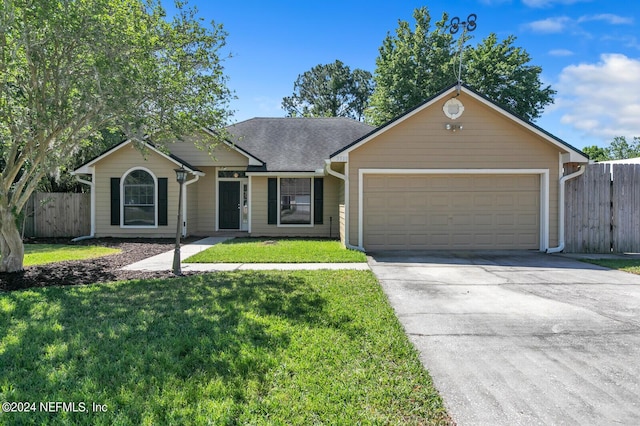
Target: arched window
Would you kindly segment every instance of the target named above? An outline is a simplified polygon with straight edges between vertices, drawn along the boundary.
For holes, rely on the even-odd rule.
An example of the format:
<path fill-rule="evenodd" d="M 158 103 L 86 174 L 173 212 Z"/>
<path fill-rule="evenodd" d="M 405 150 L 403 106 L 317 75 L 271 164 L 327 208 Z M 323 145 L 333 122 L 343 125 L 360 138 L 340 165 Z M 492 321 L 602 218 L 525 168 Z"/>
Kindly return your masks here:
<path fill-rule="evenodd" d="M 156 226 L 156 191 L 154 178 L 151 174 L 144 170 L 136 169 L 127 174 L 123 181 L 123 224 L 126 226 Z"/>

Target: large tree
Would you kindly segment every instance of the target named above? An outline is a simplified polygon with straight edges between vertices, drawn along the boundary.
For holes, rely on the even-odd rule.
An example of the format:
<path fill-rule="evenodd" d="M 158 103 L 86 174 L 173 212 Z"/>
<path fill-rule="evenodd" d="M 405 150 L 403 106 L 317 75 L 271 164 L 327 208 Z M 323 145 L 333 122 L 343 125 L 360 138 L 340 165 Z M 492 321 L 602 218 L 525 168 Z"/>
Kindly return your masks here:
<path fill-rule="evenodd" d="M 634 137 L 632 142 L 630 144 L 627 140 L 625 136 L 616 136 L 612 141 L 606 149 L 609 155 L 609 159 L 613 160 L 622 159 L 626 159 L 640 157 L 640 137 Z"/>
<path fill-rule="evenodd" d="M 431 17 L 427 8 L 423 7 L 414 11 L 415 24 L 413 28 L 407 21 L 400 21 L 394 35 L 388 34 L 379 50 L 374 77 L 375 89 L 370 101 L 370 107 L 366 112 L 367 121 L 379 125 L 407 111 L 457 81 L 459 69 L 459 44 L 469 40 L 469 34 L 460 34 L 457 40 L 449 32 L 447 13 L 431 28 Z M 544 107 L 553 101 L 554 90 L 540 82 L 541 67 L 529 65 L 530 58 L 525 49 L 514 47 L 515 37 L 511 36 L 500 42 L 495 34 L 491 34 L 474 48 L 470 47 L 463 48 L 462 80 L 497 103 L 528 120 L 533 120 L 539 117 Z"/>
<path fill-rule="evenodd" d="M 590 145 L 592 146 L 587 146 L 582 149 L 582 153 L 583 152 L 588 155 L 589 159 L 595 161 L 605 161 L 610 159 L 608 150 L 605 148 L 599 147 L 596 145 Z"/>
<path fill-rule="evenodd" d="M 516 36 L 510 36 L 499 42 L 496 35 L 492 33 L 474 48 L 465 49 L 463 57 L 463 80 L 479 92 L 523 118 L 532 121 L 540 117 L 545 106 L 553 102 L 553 97 L 556 92 L 549 85 L 545 86 L 541 83 L 540 76 L 542 69 L 538 66 L 528 65 L 531 59 L 529 54 L 522 48 L 513 46 Z"/>
<path fill-rule="evenodd" d="M 607 147 L 600 147 L 596 145 L 588 146 L 581 150 L 589 156 L 590 160 L 597 161 L 601 161 L 625 159 L 640 157 L 640 137 L 635 136 L 630 144 L 625 136 L 615 136 Z"/>
<path fill-rule="evenodd" d="M 219 52 L 224 45 L 226 34 L 220 25 L 203 23 L 192 10 L 177 0 L 175 13 L 170 20 L 157 0 L 4 0 L 0 5 L 0 160 L 2 167 L 0 178 L 0 272 L 21 270 L 23 265 L 23 246 L 16 224 L 16 218 L 43 176 L 68 162 L 76 151 L 101 129 L 118 128 L 128 137 L 139 141 L 150 135 L 156 142 L 170 140 L 203 125 L 222 126 L 230 114 L 227 108 L 230 93 L 226 86 Z"/>
<path fill-rule="evenodd" d="M 283 98 L 282 106 L 289 116 L 318 117 L 345 117 L 362 120 L 368 99 L 373 90 L 372 76 L 370 72 L 359 69 L 352 70 L 337 59 L 334 63 L 318 65 L 298 76 L 294 84 L 294 92 L 291 96 Z"/>

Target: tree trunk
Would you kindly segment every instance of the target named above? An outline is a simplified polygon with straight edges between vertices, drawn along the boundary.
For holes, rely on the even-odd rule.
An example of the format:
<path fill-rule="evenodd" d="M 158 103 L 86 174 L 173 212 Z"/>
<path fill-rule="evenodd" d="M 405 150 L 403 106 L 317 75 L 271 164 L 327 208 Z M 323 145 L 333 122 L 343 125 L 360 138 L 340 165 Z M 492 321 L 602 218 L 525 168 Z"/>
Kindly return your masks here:
<path fill-rule="evenodd" d="M 0 206 L 0 248 L 1 252 L 0 267 L 0 272 L 14 272 L 23 270 L 24 250 L 24 246 L 16 223 L 16 219 L 11 210 L 5 206 Z"/>

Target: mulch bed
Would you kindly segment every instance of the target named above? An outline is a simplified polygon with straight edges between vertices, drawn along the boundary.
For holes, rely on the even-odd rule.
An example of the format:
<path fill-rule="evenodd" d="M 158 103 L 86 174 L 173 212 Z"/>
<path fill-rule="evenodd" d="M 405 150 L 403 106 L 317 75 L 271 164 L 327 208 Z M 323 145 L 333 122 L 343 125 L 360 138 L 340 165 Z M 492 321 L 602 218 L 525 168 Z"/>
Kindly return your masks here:
<path fill-rule="evenodd" d="M 172 265 L 167 265 L 168 271 L 122 271 L 121 267 L 138 261 L 174 249 L 175 239 L 130 239 L 105 238 L 86 240 L 74 243 L 64 239 L 32 239 L 25 243 L 38 243 L 88 245 L 98 245 L 120 249 L 121 253 L 88 260 L 58 262 L 51 264 L 27 267 L 24 271 L 12 273 L 0 273 L 0 291 L 7 291 L 38 287 L 77 285 L 81 285 L 122 280 L 158 278 L 169 278 L 176 277 L 169 271 Z M 199 238 L 188 238 L 182 240 L 183 244 L 197 240 Z M 184 273 L 190 275 L 195 273 Z"/>

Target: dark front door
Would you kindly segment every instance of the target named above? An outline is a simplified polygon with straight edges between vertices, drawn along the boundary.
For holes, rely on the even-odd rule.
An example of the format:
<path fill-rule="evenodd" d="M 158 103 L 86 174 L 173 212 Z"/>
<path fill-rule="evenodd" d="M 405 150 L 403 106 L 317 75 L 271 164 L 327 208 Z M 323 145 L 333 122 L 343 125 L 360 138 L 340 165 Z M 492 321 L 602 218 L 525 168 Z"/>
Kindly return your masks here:
<path fill-rule="evenodd" d="M 240 182 L 236 181 L 219 181 L 219 208 L 220 210 L 219 229 L 240 229 Z"/>

